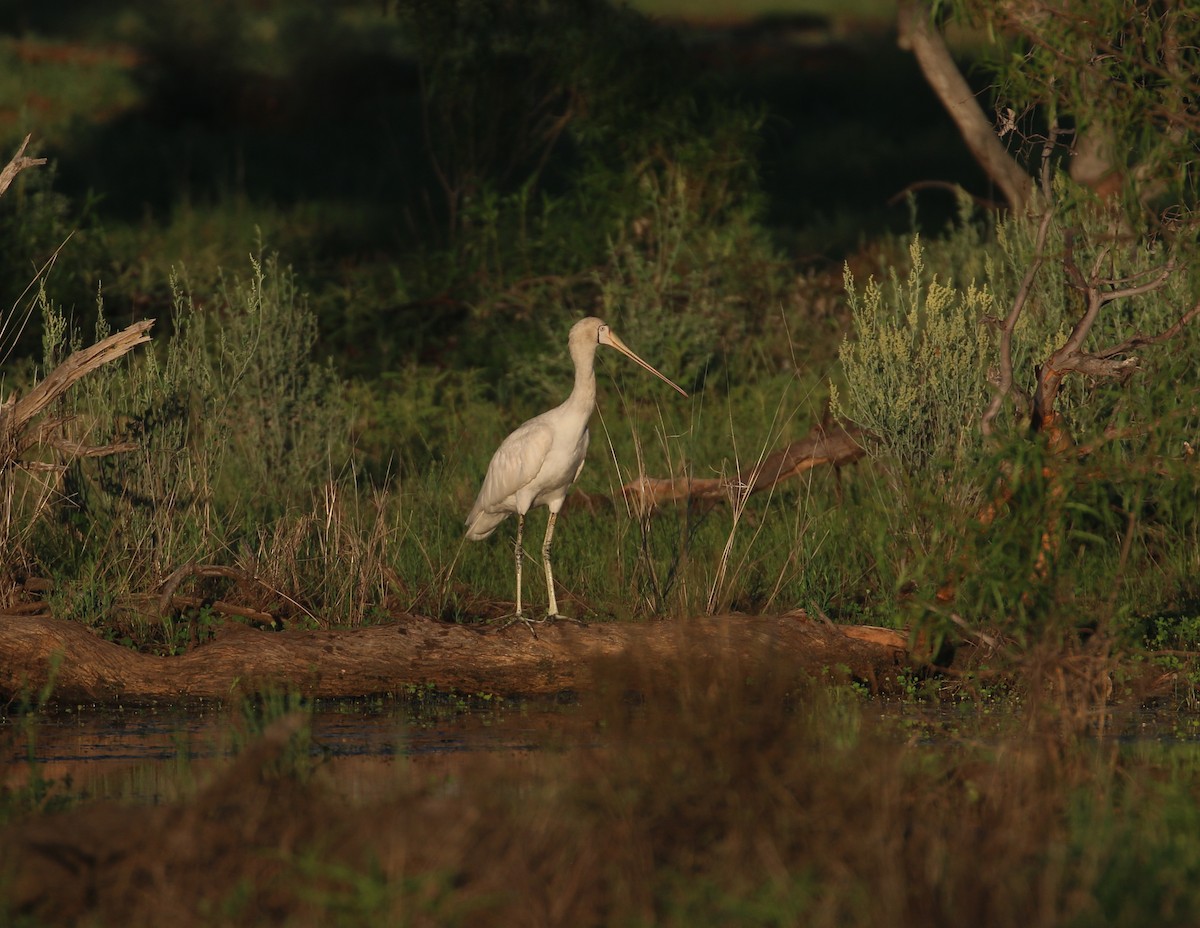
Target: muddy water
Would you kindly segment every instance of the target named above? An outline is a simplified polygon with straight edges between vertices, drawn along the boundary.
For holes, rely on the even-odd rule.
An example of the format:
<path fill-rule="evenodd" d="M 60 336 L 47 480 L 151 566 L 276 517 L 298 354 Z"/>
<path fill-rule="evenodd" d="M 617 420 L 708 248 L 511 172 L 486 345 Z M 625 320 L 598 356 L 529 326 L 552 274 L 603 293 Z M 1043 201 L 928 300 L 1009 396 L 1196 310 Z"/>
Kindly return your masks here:
<path fill-rule="evenodd" d="M 202 706 L 189 708 L 79 709 L 29 716 L 0 714 L 0 788 L 21 789 L 40 781 L 54 794 L 158 803 L 185 797 L 206 779 L 208 772 L 238 751 L 261 724 L 243 710 Z M 324 703 L 311 708 L 311 751 L 326 774 L 347 797 L 367 799 L 385 792 L 402 776 L 451 776 L 462 759 L 485 751 L 519 764 L 541 749 L 587 749 L 602 742 L 602 728 L 586 707 L 545 702 L 470 704 L 436 698 L 420 703 Z M 995 706 L 990 711 L 900 703 L 859 706 L 864 716 L 881 717 L 912 744 L 930 744 L 963 737 L 986 737 L 1012 725 L 1011 713 Z M 1096 738 L 1143 745 L 1163 744 L 1200 745 L 1200 715 L 1181 707 L 1127 710 L 1108 717 Z"/>
<path fill-rule="evenodd" d="M 187 709 L 74 710 L 25 716 L 0 716 L 0 788 L 21 789 L 40 779 L 56 791 L 93 798 L 114 798 L 153 803 L 172 801 L 190 793 L 212 768 L 237 752 L 260 722 L 248 719 L 245 712 L 227 708 L 195 707 Z M 594 738 L 594 727 L 576 707 L 555 704 L 503 703 L 479 706 L 432 700 L 424 705 L 335 703 L 315 706 L 311 712 L 311 752 L 342 791 L 365 799 L 416 769 L 427 775 L 452 774 L 456 759 L 480 752 L 493 752 L 517 759 L 550 743 L 584 746 Z"/>

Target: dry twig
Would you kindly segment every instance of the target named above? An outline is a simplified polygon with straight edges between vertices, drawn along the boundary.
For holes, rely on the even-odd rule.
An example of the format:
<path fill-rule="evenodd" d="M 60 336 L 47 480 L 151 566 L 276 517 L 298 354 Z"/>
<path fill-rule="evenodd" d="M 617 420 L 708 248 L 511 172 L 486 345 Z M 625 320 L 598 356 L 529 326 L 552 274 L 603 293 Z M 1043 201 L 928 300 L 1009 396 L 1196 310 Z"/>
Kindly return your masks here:
<path fill-rule="evenodd" d="M 171 610 L 176 591 L 184 579 L 189 577 L 206 578 L 223 578 L 252 583 L 260 582 L 256 577 L 238 568 L 221 565 L 207 565 L 189 562 L 182 565 L 171 573 L 163 583 L 158 602 L 158 614 L 167 615 Z"/>

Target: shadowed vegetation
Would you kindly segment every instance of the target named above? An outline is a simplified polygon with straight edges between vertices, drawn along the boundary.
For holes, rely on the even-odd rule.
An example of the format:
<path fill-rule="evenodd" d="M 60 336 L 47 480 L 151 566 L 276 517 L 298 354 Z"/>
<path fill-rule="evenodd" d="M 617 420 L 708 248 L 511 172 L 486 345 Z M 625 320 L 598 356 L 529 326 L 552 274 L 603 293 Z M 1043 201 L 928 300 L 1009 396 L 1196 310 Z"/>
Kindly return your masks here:
<path fill-rule="evenodd" d="M 22 428 L 37 441 L 0 444 L 0 608 L 49 611 L 132 648 L 168 656 L 196 648 L 236 620 L 268 628 L 352 629 L 414 613 L 473 626 L 506 615 L 513 606 L 510 536 L 466 546 L 462 522 L 495 447 L 521 421 L 562 401 L 571 385 L 565 333 L 583 315 L 604 316 L 633 349 L 693 394 L 689 401 L 603 354 L 589 460 L 554 538 L 562 612 L 598 623 L 803 610 L 816 619 L 906 630 L 922 667 L 905 679 L 912 699 L 1010 700 L 1022 709 L 984 738 L 877 723 L 848 691 L 737 662 L 681 655 L 677 665 L 614 668 L 593 703 L 594 749 L 467 761 L 450 782 L 405 774 L 380 804 L 346 802 L 313 768 L 300 721 L 285 721 L 188 801 L 138 818 L 144 829 L 54 900 L 38 895 L 62 862 L 28 855 L 42 827 L 103 836 L 130 811 L 88 805 L 50 823 L 13 820 L 0 834 L 6 913 L 65 924 L 91 904 L 96 924 L 318 924 L 332 911 L 346 924 L 1122 924 L 1195 922 L 1195 769 L 1191 749 L 1130 751 L 1097 739 L 1113 702 L 1195 697 L 1200 580 L 1196 460 L 1198 269 L 1188 176 L 1168 187 L 1181 199 L 1153 216 L 1136 196 L 1116 201 L 1070 179 L 1069 119 L 1041 97 L 1021 118 L 1020 171 L 1032 164 L 1029 211 L 989 212 L 961 190 L 893 195 L 930 177 L 989 194 L 885 18 L 681 26 L 607 3 L 409 2 L 394 5 L 136 2 L 27 9 L 0 39 L 0 143 L 13 151 L 27 132 L 51 165 L 23 171 L 0 202 L 2 416 L 75 350 L 153 317 L 154 342 L 93 371 Z M 770 453 L 840 420 L 864 428 L 861 461 L 760 481 Z M 640 477 L 721 479 L 728 496 L 643 508 L 621 489 Z M 8 814 L 39 810 L 43 795 L 8 794 Z"/>
<path fill-rule="evenodd" d="M 114 802 L 68 805 L 33 819 L 19 815 L 57 793 L 45 785 L 5 797 L 0 859 L 6 878 L 4 915 L 41 924 L 117 925 L 171 919 L 181 924 L 508 925 L 931 925 L 1187 924 L 1195 912 L 1200 848 L 1195 838 L 1196 782 L 1194 748 L 1186 744 L 1130 746 L 1088 739 L 1042 714 L 881 714 L 849 692 L 793 679 L 783 666 L 747 672 L 736 660 L 707 661 L 686 654 L 666 663 L 609 667 L 603 687 L 558 720 L 562 733 L 540 751 L 460 755 L 447 764 L 397 757 L 393 777 L 352 799 L 310 741 L 303 713 L 282 715 L 286 700 L 269 700 L 236 725 L 246 743 L 238 757 L 199 776 L 183 776 L 180 798 L 154 808 Z M 75 847 L 95 862 L 69 881 L 60 878 Z"/>

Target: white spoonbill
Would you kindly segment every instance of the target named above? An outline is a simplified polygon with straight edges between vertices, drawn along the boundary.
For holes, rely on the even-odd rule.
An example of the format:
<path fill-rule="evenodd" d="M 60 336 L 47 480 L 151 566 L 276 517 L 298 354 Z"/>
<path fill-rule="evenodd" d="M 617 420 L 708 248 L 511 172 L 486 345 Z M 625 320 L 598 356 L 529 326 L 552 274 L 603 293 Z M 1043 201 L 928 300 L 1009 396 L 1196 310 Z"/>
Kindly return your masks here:
<path fill-rule="evenodd" d="M 548 592 L 548 620 L 557 617 L 558 612 L 549 553 L 557 515 L 563 505 L 569 489 L 582 471 L 589 440 L 588 423 L 596 404 L 595 353 L 599 345 L 611 346 L 686 396 L 685 391 L 629 349 L 601 318 L 589 317 L 574 324 L 569 334 L 569 349 L 575 368 L 574 387 L 564 403 L 523 423 L 504 440 L 492 458 L 477 498 L 466 520 L 468 540 L 483 540 L 511 513 L 518 515 L 515 552 L 516 576 L 516 618 L 527 621 L 522 613 L 522 540 L 525 514 L 533 507 L 547 505 L 549 512 L 542 553 Z"/>

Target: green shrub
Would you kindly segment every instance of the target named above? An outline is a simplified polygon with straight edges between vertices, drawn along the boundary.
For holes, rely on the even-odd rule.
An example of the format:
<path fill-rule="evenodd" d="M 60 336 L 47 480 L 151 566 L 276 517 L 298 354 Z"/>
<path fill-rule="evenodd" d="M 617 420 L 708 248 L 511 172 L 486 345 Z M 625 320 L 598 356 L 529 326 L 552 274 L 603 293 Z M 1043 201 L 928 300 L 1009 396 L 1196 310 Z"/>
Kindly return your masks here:
<path fill-rule="evenodd" d="M 941 468 L 960 466 L 979 449 L 978 424 L 987 401 L 986 370 L 994 342 L 982 322 L 994 305 L 991 293 L 973 282 L 958 290 L 951 281 L 940 283 L 936 272 L 926 278 L 921 241 L 916 237 L 909 250 L 910 271 L 903 281 L 894 269 L 884 287 L 870 279 L 860 295 L 848 266 L 845 272 L 846 294 L 853 314 L 854 338 L 847 337 L 840 354 L 846 385 L 846 398 L 843 403 L 835 385 L 831 387 L 833 412 L 871 430 L 880 440 L 880 450 L 908 477 L 940 479 Z"/>
<path fill-rule="evenodd" d="M 1168 342 L 1136 348 L 1137 366 L 1129 383 L 1067 374 L 1055 407 L 1081 452 L 1051 452 L 1030 428 L 1028 400 L 1036 386 L 1038 370 L 1065 341 L 1084 311 L 1084 299 L 1065 263 L 1070 255 L 1084 275 L 1094 274 L 1116 289 L 1147 280 L 1161 267 L 1176 266 L 1162 288 L 1111 302 L 1102 308 L 1083 350 L 1098 351 L 1136 334 L 1165 332 L 1194 301 L 1194 272 L 1182 266 L 1194 247 L 1185 238 L 1140 240 L 1126 237 L 1109 214 L 1064 198 L 1053 217 L 1041 256 L 1034 252 L 1038 217 L 1008 217 L 988 235 L 986 227 L 966 221 L 940 239 L 912 242 L 907 279 L 894 271 L 883 285 L 870 281 L 860 292 L 848 272 L 846 286 L 855 326 L 841 353 L 844 393 L 834 390 L 834 411 L 872 429 L 878 439 L 872 452 L 889 479 L 893 498 L 872 515 L 888 526 L 886 544 L 872 548 L 865 530 L 859 542 L 878 552 L 875 568 L 884 588 L 916 592 L 916 616 L 949 622 L 949 611 L 998 622 L 1025 643 L 1106 626 L 1132 632 L 1131 615 L 1162 608 L 1195 595 L 1189 546 L 1196 532 L 1195 503 L 1199 487 L 1188 461 L 1186 438 L 1200 421 L 1185 397 L 1197 384 L 1193 358 L 1200 331 L 1193 325 Z M 1012 339 L 1013 382 L 1020 400 L 1005 399 L 992 442 L 985 444 L 979 424 L 995 388 L 989 383 L 999 363 L 996 333 L 1030 267 L 1042 258 Z M 940 282 L 952 272 L 973 275 L 975 281 L 963 290 Z M 953 598 L 953 609 L 942 607 L 932 595 L 945 587 Z"/>
<path fill-rule="evenodd" d="M 172 280 L 175 328 L 155 351 L 106 367 L 81 383 L 65 402 L 78 439 L 93 445 L 132 441 L 136 451 L 71 461 L 65 477 L 67 493 L 58 528 L 46 541 L 45 558 L 103 587 L 109 600 L 127 591 L 149 592 L 173 569 L 189 561 L 222 561 L 261 525 L 300 505 L 310 505 L 312 490 L 344 471 L 349 453 L 350 421 L 345 389 L 330 367 L 312 359 L 317 329 L 290 270 L 272 258 L 251 260 L 249 276 L 228 278 L 216 293 L 197 297 L 177 278 Z M 46 301 L 46 331 L 52 334 L 65 330 L 60 312 Z M 47 362 L 53 364 L 61 350 L 51 342 Z M 97 339 L 108 333 L 102 314 Z"/>

